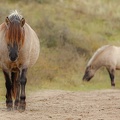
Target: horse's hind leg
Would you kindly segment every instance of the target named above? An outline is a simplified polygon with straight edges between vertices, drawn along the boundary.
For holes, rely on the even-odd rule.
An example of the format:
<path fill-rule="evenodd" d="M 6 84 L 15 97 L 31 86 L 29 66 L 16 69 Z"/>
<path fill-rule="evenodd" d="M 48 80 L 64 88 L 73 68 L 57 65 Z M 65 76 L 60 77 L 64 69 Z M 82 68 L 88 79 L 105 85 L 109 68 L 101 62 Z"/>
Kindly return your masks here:
<path fill-rule="evenodd" d="M 14 108 L 17 109 L 20 101 L 20 97 L 19 99 L 20 95 L 20 78 L 18 74 L 18 78 L 16 82 L 17 91 L 16 92 L 16 97 L 14 105 Z"/>
<path fill-rule="evenodd" d="M 26 106 L 26 102 L 25 101 L 26 97 L 25 90 L 25 86 L 27 81 L 26 74 L 27 73 L 27 69 L 23 69 L 21 75 L 20 79 L 21 89 L 20 100 L 19 111 L 22 112 L 25 110 Z"/>
<path fill-rule="evenodd" d="M 17 72 L 12 72 L 11 77 L 13 84 L 13 93 L 15 100 L 14 104 L 14 108 L 17 109 L 19 104 L 19 100 L 20 86 L 20 81 L 19 80 L 20 72 L 19 71 Z"/>
<path fill-rule="evenodd" d="M 4 69 L 3 72 L 5 77 L 6 83 L 5 82 L 7 92 L 6 90 L 6 105 L 8 110 L 12 110 L 13 106 L 12 96 L 11 95 L 12 85 L 8 72 L 7 73 Z"/>
<path fill-rule="evenodd" d="M 115 84 L 114 80 L 115 70 L 114 69 L 107 69 L 111 80 L 111 86 L 113 86 L 114 88 Z"/>

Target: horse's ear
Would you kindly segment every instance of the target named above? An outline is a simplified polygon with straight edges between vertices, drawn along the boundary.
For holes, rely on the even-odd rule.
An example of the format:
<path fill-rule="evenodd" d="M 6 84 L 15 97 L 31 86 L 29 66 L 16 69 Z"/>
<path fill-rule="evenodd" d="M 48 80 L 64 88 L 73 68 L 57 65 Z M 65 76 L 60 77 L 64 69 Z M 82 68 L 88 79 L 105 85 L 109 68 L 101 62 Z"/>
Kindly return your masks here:
<path fill-rule="evenodd" d="M 21 20 L 21 27 L 23 27 L 25 23 L 25 19 L 23 17 Z"/>
<path fill-rule="evenodd" d="M 7 25 L 11 22 L 10 21 L 8 17 L 6 17 L 5 21 Z"/>

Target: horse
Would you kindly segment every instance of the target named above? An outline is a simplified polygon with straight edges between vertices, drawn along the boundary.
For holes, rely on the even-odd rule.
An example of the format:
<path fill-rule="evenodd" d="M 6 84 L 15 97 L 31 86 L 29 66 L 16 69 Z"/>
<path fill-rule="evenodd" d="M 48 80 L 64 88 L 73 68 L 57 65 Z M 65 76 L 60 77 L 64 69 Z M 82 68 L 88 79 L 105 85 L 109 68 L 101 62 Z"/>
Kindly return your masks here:
<path fill-rule="evenodd" d="M 111 82 L 111 86 L 114 87 L 115 87 L 115 83 L 114 80 L 115 76 L 115 72 L 116 70 L 120 70 L 120 47 L 115 46 L 111 45 L 106 45 L 101 47 L 93 54 L 93 55 L 89 61 L 86 67 L 85 72 L 83 77 L 83 81 L 90 81 L 92 77 L 93 77 L 97 70 L 103 66 L 106 67 L 107 71 L 108 71 Z"/>
<path fill-rule="evenodd" d="M 25 22 L 25 18 L 20 14 L 19 14 L 17 10 L 15 10 L 5 18 L 5 20 L 0 26 L 0 66 L 3 72 L 5 80 L 6 92 L 6 106 L 8 110 L 13 110 L 13 107 L 21 112 L 25 111 L 26 107 L 26 97 L 25 88 L 27 80 L 27 77 L 26 77 L 28 69 L 33 66 L 36 62 L 39 56 L 40 50 L 40 45 L 39 40 L 34 30 Z M 14 100 L 14 105 L 13 102 L 13 98 Z"/>

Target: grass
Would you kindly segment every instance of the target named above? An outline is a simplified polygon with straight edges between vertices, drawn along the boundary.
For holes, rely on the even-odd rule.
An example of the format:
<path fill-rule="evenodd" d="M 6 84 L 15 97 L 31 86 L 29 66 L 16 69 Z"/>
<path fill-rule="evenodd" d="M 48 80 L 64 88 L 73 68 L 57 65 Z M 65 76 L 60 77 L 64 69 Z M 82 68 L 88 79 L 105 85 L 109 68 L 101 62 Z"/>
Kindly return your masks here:
<path fill-rule="evenodd" d="M 54 80 L 49 80 L 47 79 L 43 81 L 43 80 L 36 85 L 36 83 L 33 83 L 32 85 L 34 90 L 43 89 L 58 89 L 74 91 L 88 91 L 95 90 L 108 89 L 112 89 L 110 80 L 109 75 L 106 70 L 105 68 L 101 68 L 101 69 L 97 71 L 95 75 L 91 80 L 92 81 L 86 82 L 82 81 L 83 73 L 82 73 L 79 75 L 75 73 L 70 75 L 68 74 L 67 76 L 67 73 L 61 75 L 64 77 L 60 78 L 58 75 Z M 120 89 L 120 84 L 119 77 L 120 77 L 119 73 L 120 71 L 116 71 L 115 80 L 115 85 L 116 83 L 115 89 Z M 30 86 L 31 90 L 33 89 Z"/>
<path fill-rule="evenodd" d="M 4 77 L 2 71 L 0 71 L 0 101 L 3 100 L 5 100 L 5 94 L 6 96 L 5 90 L 6 92 L 5 86 L 5 82 Z"/>
<path fill-rule="evenodd" d="M 98 70 L 94 77 L 91 81 L 86 83 L 82 82 L 82 79 L 86 65 L 88 61 L 96 50 L 100 47 L 106 44 L 116 45 L 120 46 L 120 40 L 119 42 L 120 36 L 119 32 L 120 30 L 120 11 L 119 0 L 114 1 L 112 0 L 78 0 L 80 1 L 74 0 L 57 0 L 59 1 L 52 0 L 51 2 L 47 0 L 34 0 L 36 1 L 28 0 L 18 0 L 20 1 L 12 0 L 1 0 L 0 9 L 0 22 L 2 23 L 7 15 L 8 15 L 10 11 L 16 9 L 20 11 L 25 18 L 26 22 L 30 24 L 30 25 L 36 32 L 40 40 L 41 44 L 41 51 L 40 56 L 37 62 L 34 67 L 29 70 L 28 75 L 27 91 L 32 91 L 42 89 L 53 89 L 76 90 L 85 91 L 100 89 L 107 89 L 111 88 L 110 81 L 108 74 L 104 69 Z M 0 91 L 1 96 L 5 95 L 4 79 L 2 74 L 0 71 L 0 82 L 1 86 Z M 116 88 L 120 89 L 119 74 L 119 70 L 116 74 Z"/>

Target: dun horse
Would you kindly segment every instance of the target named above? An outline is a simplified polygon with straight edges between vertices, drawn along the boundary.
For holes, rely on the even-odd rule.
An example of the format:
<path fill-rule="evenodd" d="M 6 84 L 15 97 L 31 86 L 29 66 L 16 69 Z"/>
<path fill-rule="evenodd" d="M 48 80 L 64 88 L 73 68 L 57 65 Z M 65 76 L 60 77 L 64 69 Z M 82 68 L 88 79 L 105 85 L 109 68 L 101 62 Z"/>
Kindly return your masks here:
<path fill-rule="evenodd" d="M 94 54 L 88 63 L 86 68 L 85 73 L 83 77 L 83 80 L 89 81 L 94 75 L 97 70 L 101 67 L 103 66 L 106 67 L 107 70 L 109 74 L 111 81 L 111 86 L 115 86 L 114 78 L 115 74 L 115 70 L 120 70 L 120 47 L 113 46 L 109 45 L 105 45 L 107 46 L 104 46 L 98 49 Z"/>
<path fill-rule="evenodd" d="M 25 87 L 27 80 L 26 76 L 28 68 L 35 64 L 39 56 L 40 47 L 39 40 L 36 34 L 32 28 L 26 23 L 24 18 L 16 11 L 15 11 L 9 15 L 6 19 L 0 26 L 0 64 L 4 74 L 6 83 L 5 82 L 6 88 L 6 105 L 8 109 L 8 110 L 12 110 L 13 106 L 13 102 L 12 98 L 16 99 L 15 100 L 14 104 L 14 108 L 20 110 L 21 112 L 25 110 L 26 106 L 26 101 L 25 103 L 26 96 L 25 91 Z"/>

